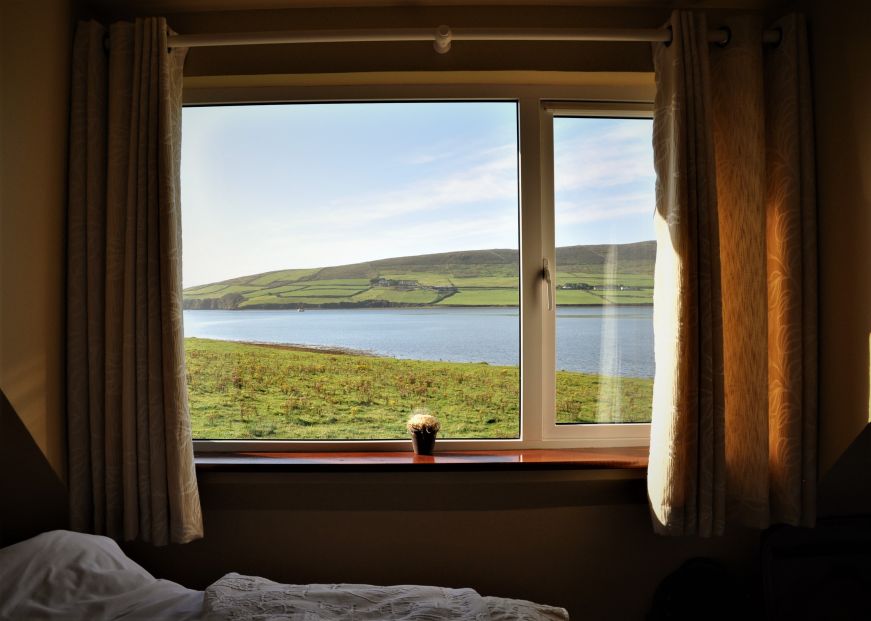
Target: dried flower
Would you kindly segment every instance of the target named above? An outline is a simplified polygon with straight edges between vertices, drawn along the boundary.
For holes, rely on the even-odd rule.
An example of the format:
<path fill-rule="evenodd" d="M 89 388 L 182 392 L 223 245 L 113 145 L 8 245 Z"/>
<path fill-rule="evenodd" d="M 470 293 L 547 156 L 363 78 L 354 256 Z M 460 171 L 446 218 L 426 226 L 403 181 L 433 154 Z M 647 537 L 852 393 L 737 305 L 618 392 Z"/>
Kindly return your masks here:
<path fill-rule="evenodd" d="M 435 433 L 440 430 L 440 422 L 436 417 L 428 413 L 428 409 L 420 408 L 414 410 L 412 415 L 407 422 L 406 427 L 409 432 L 416 432 Z"/>

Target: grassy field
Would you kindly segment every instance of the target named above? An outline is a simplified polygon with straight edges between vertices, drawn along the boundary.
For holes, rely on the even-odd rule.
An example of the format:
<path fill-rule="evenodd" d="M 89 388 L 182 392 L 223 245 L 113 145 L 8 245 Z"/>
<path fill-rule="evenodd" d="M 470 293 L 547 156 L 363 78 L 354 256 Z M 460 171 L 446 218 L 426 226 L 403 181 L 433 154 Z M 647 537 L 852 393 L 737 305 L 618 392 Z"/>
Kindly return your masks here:
<path fill-rule="evenodd" d="M 426 287 L 439 286 L 422 284 L 446 279 L 443 275 L 421 274 L 420 286 L 413 288 L 361 285 L 329 286 L 303 283 L 270 287 L 255 287 L 248 285 L 212 285 L 185 291 L 186 308 L 198 308 L 193 301 L 218 299 L 229 294 L 240 294 L 232 308 L 296 308 L 300 306 L 314 307 L 324 305 L 365 305 L 372 302 L 380 302 L 386 305 L 402 305 L 421 306 L 435 304 L 446 306 L 517 306 L 519 297 L 518 279 L 501 278 L 459 279 L 455 291 L 445 294 Z M 616 275 L 617 282 L 643 287 L 637 290 L 625 291 L 603 290 L 574 290 L 558 289 L 556 293 L 557 305 L 652 304 L 652 279 L 647 278 L 643 285 L 636 285 L 640 278 L 635 275 Z M 600 278 L 588 278 L 584 281 L 577 277 L 560 275 L 559 280 L 566 282 L 586 282 L 594 287 L 604 281 Z M 509 285 L 487 286 L 466 284 L 470 281 L 509 281 Z"/>
<path fill-rule="evenodd" d="M 426 407 L 442 420 L 442 438 L 511 438 L 519 436 L 519 373 L 517 367 L 403 360 L 350 353 L 188 338 L 185 343 L 193 438 L 296 439 L 382 439 L 407 438 L 404 423 L 414 408 Z M 557 372 L 557 422 L 589 422 L 619 420 L 624 422 L 649 420 L 652 385 L 651 379 L 613 378 L 579 373 Z"/>
<path fill-rule="evenodd" d="M 491 288 L 475 289 L 472 288 L 460 290 L 455 294 L 442 300 L 437 304 L 440 306 L 517 306 L 519 303 L 519 292 L 516 287 L 512 289 L 508 288 L 502 289 Z"/>
<path fill-rule="evenodd" d="M 423 289 L 401 290 L 384 287 L 377 287 L 362 292 L 354 298 L 354 300 L 365 301 L 372 301 L 379 300 L 398 303 L 428 305 L 434 303 L 438 298 L 438 294 L 431 290 Z"/>
<path fill-rule="evenodd" d="M 494 249 L 392 258 L 363 263 L 310 269 L 291 269 L 252 275 L 189 288 L 184 291 L 185 309 L 294 309 L 300 307 L 368 307 L 391 306 L 514 306 L 518 299 L 518 254 L 516 250 Z M 557 304 L 650 304 L 652 300 L 653 268 L 655 241 L 613 246 L 577 246 L 556 248 L 556 284 L 563 286 L 583 283 L 588 289 L 557 290 Z M 638 289 L 618 293 L 615 289 L 591 290 L 602 285 L 621 285 Z"/>

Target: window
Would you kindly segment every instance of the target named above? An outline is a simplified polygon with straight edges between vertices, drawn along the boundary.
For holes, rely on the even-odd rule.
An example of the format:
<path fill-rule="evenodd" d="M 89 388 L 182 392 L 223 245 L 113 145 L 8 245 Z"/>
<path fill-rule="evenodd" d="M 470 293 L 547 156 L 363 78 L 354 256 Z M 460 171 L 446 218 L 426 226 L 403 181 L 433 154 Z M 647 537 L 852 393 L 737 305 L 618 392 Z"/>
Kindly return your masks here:
<path fill-rule="evenodd" d="M 547 396 L 555 399 L 544 427 L 546 438 L 589 438 L 601 424 L 611 435 L 631 442 L 646 434 L 651 412 L 654 365 L 653 342 L 653 282 L 656 247 L 653 228 L 655 177 L 651 140 L 652 122 L 648 106 L 556 103 L 543 105 L 547 123 L 545 142 L 552 145 L 543 176 L 547 201 L 544 218 L 552 218 L 555 243 L 555 336 L 555 374 Z"/>
<path fill-rule="evenodd" d="M 441 418 L 443 439 L 515 439 L 520 436 L 519 365 L 517 106 L 515 102 L 454 102 L 306 103 L 185 108 L 184 114 L 185 150 L 183 163 L 185 240 L 185 326 L 193 436 L 205 439 L 263 438 L 289 440 L 393 440 L 406 438 L 405 423 L 411 411 L 435 412 Z"/>
<path fill-rule="evenodd" d="M 193 433 L 197 450 L 389 449 L 408 439 L 403 423 L 414 410 L 430 411 L 441 419 L 440 446 L 456 449 L 639 444 L 646 442 L 652 380 L 653 179 L 649 111 L 642 101 L 651 88 L 635 84 L 610 90 L 635 95 L 636 102 L 621 104 L 568 104 L 590 88 L 493 86 L 372 87 L 363 96 L 351 89 L 278 89 L 259 98 L 265 103 L 234 105 L 249 98 L 251 89 L 187 91 L 183 123 L 182 182 L 186 347 Z M 551 271 L 550 286 L 542 277 L 545 264 Z"/>

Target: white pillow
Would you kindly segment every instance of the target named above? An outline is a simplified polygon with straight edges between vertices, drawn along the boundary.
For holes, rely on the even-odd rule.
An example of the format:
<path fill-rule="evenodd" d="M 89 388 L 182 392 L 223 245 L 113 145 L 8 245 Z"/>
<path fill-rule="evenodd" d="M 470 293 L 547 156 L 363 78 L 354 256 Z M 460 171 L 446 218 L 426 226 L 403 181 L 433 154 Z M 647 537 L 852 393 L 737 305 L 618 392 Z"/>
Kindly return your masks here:
<path fill-rule="evenodd" d="M 63 531 L 52 531 L 0 550 L 0 619 L 108 619 L 129 618 L 198 619 L 202 610 L 202 592 L 190 590 L 172 582 L 156 579 L 125 555 L 114 541 L 106 537 Z"/>

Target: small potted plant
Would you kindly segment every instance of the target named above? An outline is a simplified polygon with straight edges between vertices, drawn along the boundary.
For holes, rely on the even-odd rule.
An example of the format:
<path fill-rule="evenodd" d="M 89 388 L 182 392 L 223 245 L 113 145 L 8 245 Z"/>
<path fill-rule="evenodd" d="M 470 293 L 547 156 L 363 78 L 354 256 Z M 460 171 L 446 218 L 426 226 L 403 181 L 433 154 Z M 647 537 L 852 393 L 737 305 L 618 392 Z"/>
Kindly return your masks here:
<path fill-rule="evenodd" d="M 437 418 L 424 409 L 416 409 L 406 424 L 407 429 L 411 435 L 414 452 L 419 455 L 432 455 L 434 445 L 437 433 L 440 429 L 440 423 Z"/>

